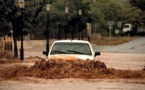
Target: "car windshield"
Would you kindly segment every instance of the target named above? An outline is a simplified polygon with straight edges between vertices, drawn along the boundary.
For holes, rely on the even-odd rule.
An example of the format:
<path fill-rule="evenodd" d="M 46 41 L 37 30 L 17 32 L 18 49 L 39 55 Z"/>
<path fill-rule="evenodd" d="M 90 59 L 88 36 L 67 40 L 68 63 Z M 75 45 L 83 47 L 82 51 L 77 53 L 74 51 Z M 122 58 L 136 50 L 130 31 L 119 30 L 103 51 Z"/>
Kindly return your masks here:
<path fill-rule="evenodd" d="M 128 28 L 130 26 L 128 25 L 124 25 L 124 28 Z"/>
<path fill-rule="evenodd" d="M 89 45 L 90 44 L 84 43 L 55 43 L 52 48 L 51 53 L 50 51 L 50 55 L 55 54 L 75 54 L 88 55 L 92 55 L 91 52 Z"/>

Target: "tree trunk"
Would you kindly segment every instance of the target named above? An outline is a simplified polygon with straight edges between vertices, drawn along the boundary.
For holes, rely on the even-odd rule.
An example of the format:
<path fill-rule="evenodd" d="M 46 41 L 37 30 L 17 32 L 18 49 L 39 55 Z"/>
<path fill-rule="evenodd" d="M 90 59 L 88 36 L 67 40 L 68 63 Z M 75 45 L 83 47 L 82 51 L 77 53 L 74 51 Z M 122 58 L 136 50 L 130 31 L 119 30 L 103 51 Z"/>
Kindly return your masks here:
<path fill-rule="evenodd" d="M 13 29 L 13 35 L 14 47 L 14 57 L 17 58 L 18 58 L 18 54 L 17 43 L 16 37 L 15 34 L 16 36 L 15 29 L 16 29 L 14 25 L 13 27 L 14 31 Z"/>
<path fill-rule="evenodd" d="M 13 37 L 14 39 L 14 57 L 17 58 L 18 58 L 18 54 L 17 43 L 15 36 Z"/>
<path fill-rule="evenodd" d="M 78 40 L 80 40 L 80 32 L 79 30 Z"/>

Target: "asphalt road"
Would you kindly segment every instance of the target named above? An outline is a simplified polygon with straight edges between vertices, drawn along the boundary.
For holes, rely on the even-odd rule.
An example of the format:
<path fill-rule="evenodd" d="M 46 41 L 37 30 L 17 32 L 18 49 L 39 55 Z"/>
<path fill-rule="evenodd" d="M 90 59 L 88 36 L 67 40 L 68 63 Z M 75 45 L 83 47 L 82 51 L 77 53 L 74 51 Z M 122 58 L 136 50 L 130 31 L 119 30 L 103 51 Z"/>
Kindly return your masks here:
<path fill-rule="evenodd" d="M 125 43 L 120 45 L 116 45 L 112 46 L 114 45 L 110 46 L 98 46 L 94 45 L 96 46 L 93 45 L 94 52 L 95 51 L 105 52 L 118 53 L 145 53 L 145 37 L 138 37 L 134 39 L 134 40 L 127 43 Z"/>

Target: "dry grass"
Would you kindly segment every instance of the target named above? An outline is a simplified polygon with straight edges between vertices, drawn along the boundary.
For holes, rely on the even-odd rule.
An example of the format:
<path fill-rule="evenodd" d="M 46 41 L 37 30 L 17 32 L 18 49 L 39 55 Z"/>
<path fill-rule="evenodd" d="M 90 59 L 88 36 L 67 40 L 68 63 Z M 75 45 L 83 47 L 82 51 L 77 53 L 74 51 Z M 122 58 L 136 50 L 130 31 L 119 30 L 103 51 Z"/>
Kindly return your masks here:
<path fill-rule="evenodd" d="M 91 44 L 104 45 L 117 45 L 125 43 L 133 40 L 135 38 L 133 37 L 110 37 L 112 38 L 107 37 L 103 37 L 99 38 L 95 36 L 92 35 L 91 40 Z M 55 40 L 56 39 L 51 39 L 50 41 L 50 45 L 52 45 L 52 44 Z M 85 38 L 83 39 L 87 41 L 89 39 Z M 76 41 L 78 38 L 75 38 Z M 72 38 L 67 38 L 70 39 Z"/>
<path fill-rule="evenodd" d="M 91 42 L 92 44 L 103 45 L 117 45 L 125 43 L 130 41 L 134 39 L 131 37 L 120 37 L 118 38 L 114 37 L 110 38 L 106 37 L 102 37 L 99 39 L 94 39 L 92 38 Z"/>

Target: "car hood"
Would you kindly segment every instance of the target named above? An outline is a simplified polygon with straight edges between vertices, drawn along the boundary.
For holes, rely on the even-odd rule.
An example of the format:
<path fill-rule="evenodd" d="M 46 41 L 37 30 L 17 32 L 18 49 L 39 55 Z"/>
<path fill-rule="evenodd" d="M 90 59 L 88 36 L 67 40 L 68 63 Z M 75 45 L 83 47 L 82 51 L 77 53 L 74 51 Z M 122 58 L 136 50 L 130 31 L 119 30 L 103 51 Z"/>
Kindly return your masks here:
<path fill-rule="evenodd" d="M 56 59 L 69 60 L 76 60 L 80 59 L 85 60 L 87 59 L 92 60 L 94 59 L 94 57 L 89 55 L 71 55 L 67 54 L 69 55 L 65 55 L 59 54 L 61 55 L 56 54 L 58 55 L 52 55 L 48 56 L 48 59 Z"/>

